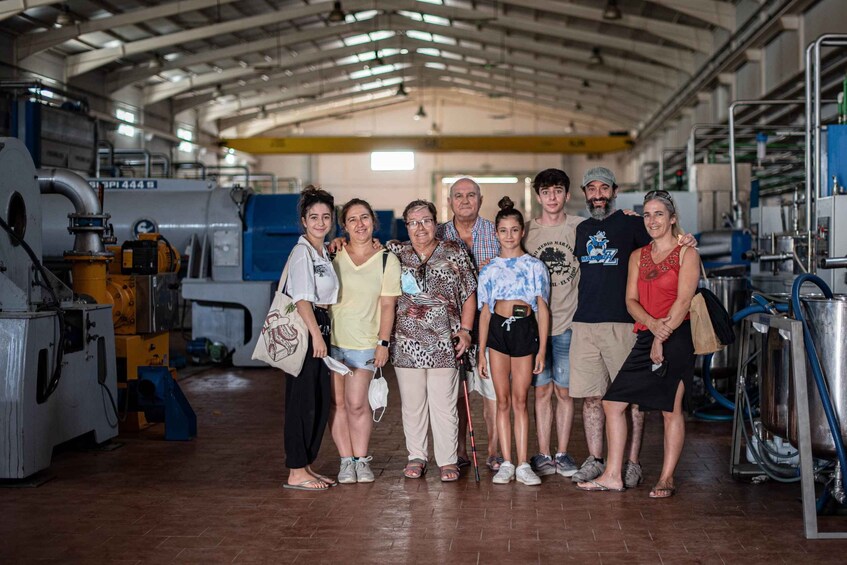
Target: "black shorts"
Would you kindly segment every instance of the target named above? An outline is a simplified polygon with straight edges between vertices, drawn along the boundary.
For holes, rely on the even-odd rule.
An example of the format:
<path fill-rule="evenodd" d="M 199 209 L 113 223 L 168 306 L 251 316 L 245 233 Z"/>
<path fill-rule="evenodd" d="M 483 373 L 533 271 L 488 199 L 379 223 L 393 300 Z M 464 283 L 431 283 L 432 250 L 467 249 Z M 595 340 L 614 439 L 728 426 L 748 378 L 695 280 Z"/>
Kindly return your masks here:
<path fill-rule="evenodd" d="M 492 314 L 489 325 L 487 347 L 511 357 L 521 357 L 538 354 L 539 346 L 538 325 L 533 313 L 526 317 L 520 318 L 506 318 L 495 313 Z"/>

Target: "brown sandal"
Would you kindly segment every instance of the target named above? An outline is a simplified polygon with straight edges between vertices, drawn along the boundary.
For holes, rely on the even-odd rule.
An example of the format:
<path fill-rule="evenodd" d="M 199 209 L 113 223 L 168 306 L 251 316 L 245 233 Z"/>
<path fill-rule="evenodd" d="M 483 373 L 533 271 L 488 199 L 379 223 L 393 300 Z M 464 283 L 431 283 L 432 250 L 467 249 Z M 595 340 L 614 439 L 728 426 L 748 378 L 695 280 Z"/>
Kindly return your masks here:
<path fill-rule="evenodd" d="M 427 467 L 427 461 L 420 459 L 410 459 L 404 469 L 404 476 L 409 479 L 418 479 L 422 478 L 426 471 Z"/>
<path fill-rule="evenodd" d="M 458 466 L 453 464 L 440 467 L 440 478 L 442 482 L 454 482 L 458 481 L 460 474 Z"/>

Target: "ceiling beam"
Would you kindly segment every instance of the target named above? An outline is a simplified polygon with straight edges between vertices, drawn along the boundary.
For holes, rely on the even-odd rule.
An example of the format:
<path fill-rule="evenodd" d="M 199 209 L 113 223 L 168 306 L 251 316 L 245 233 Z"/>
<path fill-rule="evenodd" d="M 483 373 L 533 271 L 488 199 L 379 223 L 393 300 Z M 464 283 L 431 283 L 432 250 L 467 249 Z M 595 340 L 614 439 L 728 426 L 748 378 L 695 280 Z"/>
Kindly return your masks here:
<path fill-rule="evenodd" d="M 209 64 L 229 58 L 234 59 L 259 52 L 284 51 L 285 58 L 292 57 L 287 48 L 292 45 L 316 41 L 335 36 L 343 36 L 374 31 L 374 23 L 369 20 L 341 26 L 329 26 L 322 28 L 312 28 L 292 33 L 281 33 L 263 39 L 178 57 L 170 61 L 155 61 L 155 65 L 138 66 L 113 73 L 108 82 L 107 88 L 111 91 L 148 79 L 164 71 L 182 69 L 197 65 Z"/>
<path fill-rule="evenodd" d="M 31 8 L 52 4 L 56 4 L 60 2 L 53 0 L 2 0 L 0 3 L 0 21 L 4 20 L 11 17 L 19 14 Z"/>
<path fill-rule="evenodd" d="M 145 92 L 145 103 L 171 98 L 194 87 L 218 84 L 222 85 L 219 93 L 207 93 L 175 100 L 173 109 L 175 113 L 199 107 L 221 96 L 234 95 L 271 89 L 278 86 L 288 86 L 296 83 L 303 84 L 313 79 L 324 80 L 333 76 L 333 71 L 339 68 L 366 64 L 358 61 L 343 64 L 335 63 L 332 69 L 324 68 L 293 74 L 287 64 L 266 73 L 268 80 L 256 80 L 241 86 L 225 86 L 232 78 L 222 79 L 230 70 L 219 73 L 208 73 L 189 82 L 165 83 L 155 86 L 155 97 L 152 92 Z M 653 111 L 660 101 L 642 96 L 626 89 L 624 84 L 616 87 L 597 83 L 586 88 L 580 79 L 537 74 L 518 69 L 486 68 L 467 61 L 432 55 L 402 55 L 386 53 L 383 58 L 393 64 L 414 60 L 418 62 L 437 62 L 456 67 L 496 74 L 504 80 L 529 81 L 575 92 L 582 91 L 583 95 L 591 98 L 604 97 L 643 112 Z M 299 68 L 326 58 L 334 58 L 379 50 L 393 50 L 405 45 L 409 47 L 432 45 L 424 41 L 395 37 L 371 43 L 300 55 L 292 60 Z M 203 113 L 203 121 L 214 120 L 235 108 L 257 106 L 267 103 L 267 98 L 277 96 L 273 93 L 216 105 Z M 249 69 L 236 68 L 232 71 L 248 73 Z M 206 76 L 201 85 L 195 81 Z"/>
<path fill-rule="evenodd" d="M 546 94 L 554 98 L 562 106 L 566 104 L 575 108 L 578 102 L 586 112 L 601 115 L 609 113 L 622 122 L 635 123 L 639 117 L 643 116 L 645 111 L 625 102 L 609 98 L 584 96 L 561 89 L 555 84 L 549 85 L 528 79 L 517 85 L 511 82 L 508 77 L 489 72 L 485 75 L 479 75 L 479 69 L 474 69 L 458 61 L 450 61 L 454 67 L 463 67 L 468 71 L 472 70 L 476 73 L 432 69 L 419 65 L 375 76 L 358 79 L 349 79 L 347 73 L 338 74 L 319 84 L 304 85 L 290 88 L 283 92 L 270 93 L 247 99 L 240 99 L 230 103 L 216 104 L 200 114 L 199 118 L 200 122 L 208 122 L 223 118 L 233 113 L 252 108 L 258 108 L 306 96 L 319 95 L 327 91 L 375 81 L 381 78 L 389 78 L 397 76 L 419 76 L 423 73 L 440 78 L 449 77 L 454 80 L 472 82 L 493 87 L 491 92 L 511 97 L 521 91 L 530 91 L 536 94 Z"/>
<path fill-rule="evenodd" d="M 342 89 L 376 80 L 402 77 L 408 82 L 413 78 L 447 82 L 454 86 L 467 88 L 493 96 L 507 96 L 511 98 L 521 99 L 558 109 L 573 108 L 576 114 L 576 102 L 580 103 L 585 114 L 606 118 L 609 129 L 619 129 L 631 126 L 643 114 L 624 105 L 614 104 L 607 100 L 596 101 L 590 98 L 582 99 L 556 88 L 536 86 L 529 89 L 530 94 L 524 94 L 525 87 L 520 90 L 509 91 L 510 84 L 506 81 L 495 78 L 441 70 L 433 70 L 422 66 L 418 66 L 373 77 L 365 77 L 361 79 L 343 79 L 331 82 L 331 89 Z M 257 108 L 265 105 L 267 111 L 277 111 L 272 105 L 322 91 L 327 92 L 327 84 L 315 86 L 303 87 L 283 93 L 273 94 L 251 102 L 243 101 L 240 108 L 232 108 L 231 112 L 239 112 L 250 107 Z M 201 115 L 201 121 L 209 121 L 210 117 Z M 472 83 L 462 86 L 462 82 Z"/>
<path fill-rule="evenodd" d="M 25 34 L 16 39 L 16 53 L 18 61 L 85 34 L 101 31 L 113 30 L 119 27 L 143 23 L 154 19 L 180 15 L 202 9 L 231 3 L 237 0 L 181 0 L 175 2 L 140 8 L 132 11 L 91 20 L 59 28 Z"/>
<path fill-rule="evenodd" d="M 717 27 L 723 28 L 730 31 L 734 31 L 736 23 L 736 10 L 732 3 L 719 0 L 649 0 L 653 2 L 709 23 Z"/>
<path fill-rule="evenodd" d="M 322 51 L 316 51 L 286 58 L 290 65 L 281 65 L 267 64 L 270 68 L 266 71 L 261 72 L 249 67 L 243 68 L 239 66 L 219 72 L 211 72 L 173 82 L 169 81 L 146 87 L 144 91 L 143 104 L 146 105 L 177 96 L 199 87 L 221 84 L 223 94 L 231 94 L 251 90 L 250 85 L 240 86 L 226 86 L 238 79 L 246 77 L 257 78 L 261 73 L 274 79 L 266 81 L 256 80 L 252 85 L 252 90 L 274 86 L 295 80 L 290 72 L 282 74 L 280 72 L 293 67 L 304 67 L 323 62 L 327 59 L 335 57 L 339 58 L 389 47 L 386 40 Z M 335 67 L 364 64 L 359 61 L 342 65 L 335 63 Z M 199 101 L 200 97 L 192 97 L 198 99 L 195 107 L 210 99 Z M 397 48 L 398 42 L 393 41 L 390 46 Z M 188 109 L 181 105 L 179 112 Z M 372 46 L 365 50 L 365 45 Z"/>
<path fill-rule="evenodd" d="M 693 55 L 685 50 L 593 32 L 542 23 L 528 19 L 505 16 L 493 19 L 480 11 L 423 3 L 412 0 L 346 0 L 345 7 L 350 11 L 373 8 L 378 9 L 424 12 L 450 19 L 485 21 L 487 26 L 494 25 L 526 34 L 547 35 L 560 39 L 582 42 L 591 45 L 602 45 L 628 52 L 635 52 L 664 66 L 669 66 L 690 75 L 693 70 L 694 62 Z M 317 15 L 328 12 L 331 2 L 327 1 L 253 16 L 125 43 L 114 47 L 106 47 L 69 56 L 66 63 L 66 74 L 71 77 L 90 71 L 129 55 L 135 55 L 183 43 Z M 441 29 L 453 26 L 432 26 Z"/>
<path fill-rule="evenodd" d="M 330 0 L 309 5 L 294 7 L 243 18 L 135 41 L 131 41 L 115 47 L 106 47 L 69 56 L 66 62 L 66 72 L 68 77 L 76 76 L 95 69 L 124 57 L 173 46 L 182 43 L 200 40 L 216 36 L 280 23 L 306 17 L 328 13 L 332 5 Z M 348 11 L 355 11 L 372 7 L 373 2 L 368 0 L 344 0 Z"/>
<path fill-rule="evenodd" d="M 679 44 L 699 52 L 708 54 L 712 51 L 714 42 L 711 30 L 656 19 L 628 13 L 623 9 L 621 20 L 608 20 L 603 17 L 604 9 L 572 3 L 560 2 L 552 2 L 548 0 L 505 0 L 505 4 L 598 22 L 608 25 L 621 26 L 649 33 L 656 36 Z"/>

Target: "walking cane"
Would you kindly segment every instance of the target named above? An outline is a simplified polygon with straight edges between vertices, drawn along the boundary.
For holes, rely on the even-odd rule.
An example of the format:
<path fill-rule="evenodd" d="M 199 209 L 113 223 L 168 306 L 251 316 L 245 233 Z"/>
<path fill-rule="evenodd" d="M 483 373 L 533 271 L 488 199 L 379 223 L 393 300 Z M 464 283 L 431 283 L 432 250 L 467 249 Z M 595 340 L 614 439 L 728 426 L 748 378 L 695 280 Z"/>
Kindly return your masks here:
<path fill-rule="evenodd" d="M 467 351 L 459 358 L 460 375 L 464 389 L 468 425 L 472 454 L 472 458 L 476 482 L 480 483 L 479 465 L 478 465 L 476 445 L 469 402 L 469 393 L 467 385 L 467 373 L 470 365 Z"/>

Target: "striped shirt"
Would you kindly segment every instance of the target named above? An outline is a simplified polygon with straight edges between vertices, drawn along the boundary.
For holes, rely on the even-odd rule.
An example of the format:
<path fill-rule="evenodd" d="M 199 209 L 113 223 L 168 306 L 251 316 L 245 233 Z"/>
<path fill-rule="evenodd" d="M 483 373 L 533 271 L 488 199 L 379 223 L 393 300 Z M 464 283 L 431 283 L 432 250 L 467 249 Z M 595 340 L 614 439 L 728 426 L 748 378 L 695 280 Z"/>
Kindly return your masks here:
<path fill-rule="evenodd" d="M 469 249 L 459 234 L 452 220 L 439 225 L 435 233 L 438 239 L 458 242 L 469 254 L 478 273 L 480 266 L 486 265 L 492 258 L 499 256 L 500 247 L 496 235 L 495 227 L 493 223 L 478 216 L 472 229 L 473 248 Z"/>

